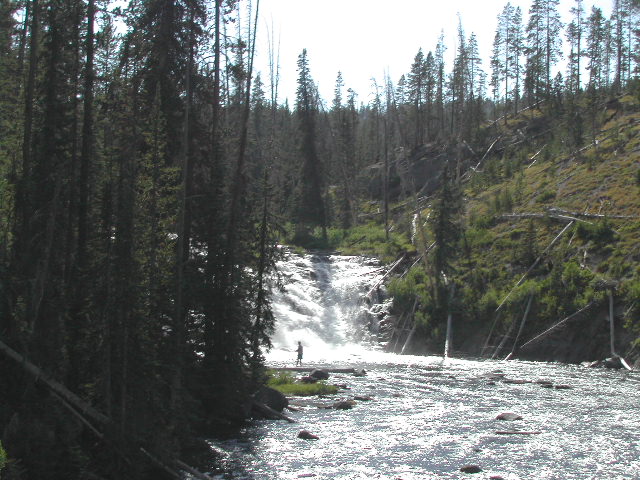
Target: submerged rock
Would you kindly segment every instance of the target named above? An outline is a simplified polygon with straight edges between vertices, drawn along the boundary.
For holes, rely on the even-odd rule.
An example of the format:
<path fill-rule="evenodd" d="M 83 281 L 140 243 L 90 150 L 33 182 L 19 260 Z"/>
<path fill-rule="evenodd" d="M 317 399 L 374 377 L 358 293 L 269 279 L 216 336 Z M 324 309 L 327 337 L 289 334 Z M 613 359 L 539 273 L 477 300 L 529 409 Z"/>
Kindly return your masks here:
<path fill-rule="evenodd" d="M 522 416 L 509 412 L 505 412 L 500 414 L 496 417 L 497 420 L 510 421 L 522 420 L 523 418 Z"/>
<path fill-rule="evenodd" d="M 535 383 L 544 387 L 552 386 L 553 382 L 548 380 L 541 379 L 537 379 Z"/>
<path fill-rule="evenodd" d="M 517 379 L 512 379 L 506 378 L 502 381 L 505 383 L 510 384 L 514 384 L 518 385 L 532 383 L 532 381 L 531 380 Z"/>
<path fill-rule="evenodd" d="M 320 438 L 319 437 L 306 430 L 301 430 L 298 434 L 298 438 L 304 439 L 307 440 L 317 440 Z"/>
<path fill-rule="evenodd" d="M 372 401 L 373 399 L 373 397 L 369 396 L 354 396 L 354 400 L 359 401 Z"/>
<path fill-rule="evenodd" d="M 333 404 L 333 409 L 343 410 L 352 409 L 354 405 L 355 406 L 356 402 L 353 400 L 341 400 L 343 401 L 338 401 Z"/>
<path fill-rule="evenodd" d="M 604 368 L 615 369 L 622 369 L 626 368 L 624 364 L 624 359 L 621 357 L 617 356 L 615 357 L 607 358 L 602 362 L 604 367 Z"/>
<path fill-rule="evenodd" d="M 620 369 L 628 369 L 625 359 L 619 356 L 613 356 L 615 357 L 606 358 L 603 360 L 599 360 L 591 362 L 584 362 L 580 365 L 590 368 L 597 368 Z"/>
<path fill-rule="evenodd" d="M 467 465 L 460 468 L 460 471 L 464 473 L 468 473 L 473 474 L 482 472 L 482 469 L 477 465 Z"/>

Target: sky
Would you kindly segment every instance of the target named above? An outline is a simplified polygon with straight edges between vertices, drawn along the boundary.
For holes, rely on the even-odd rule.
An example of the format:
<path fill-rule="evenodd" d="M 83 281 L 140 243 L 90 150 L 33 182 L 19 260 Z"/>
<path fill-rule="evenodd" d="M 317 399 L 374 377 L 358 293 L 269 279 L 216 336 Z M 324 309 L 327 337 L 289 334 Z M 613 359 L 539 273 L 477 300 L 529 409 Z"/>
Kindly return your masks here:
<path fill-rule="evenodd" d="M 369 103 L 373 90 L 373 78 L 382 86 L 387 72 L 395 85 L 402 74 L 408 73 L 420 47 L 425 52 L 434 51 L 440 32 L 444 30 L 447 53 L 447 71 L 450 70 L 457 43 L 458 13 L 467 39 L 472 32 L 476 34 L 486 74 L 490 74 L 489 61 L 498 15 L 508 0 L 260 0 L 256 68 L 260 71 L 265 85 L 269 84 L 269 50 L 279 52 L 280 64 L 279 101 L 289 98 L 290 105 L 294 103 L 297 74 L 296 64 L 299 54 L 306 48 L 312 77 L 318 86 L 321 96 L 329 105 L 333 98 L 337 73 L 341 70 L 346 88 L 352 88 L 358 95 L 358 102 Z M 584 0 L 584 8 L 588 15 L 593 4 L 601 8 L 609 16 L 611 0 Z M 559 10 L 565 21 L 570 18 L 569 12 L 575 0 L 560 0 Z M 511 0 L 512 5 L 522 7 L 525 26 L 531 0 Z"/>

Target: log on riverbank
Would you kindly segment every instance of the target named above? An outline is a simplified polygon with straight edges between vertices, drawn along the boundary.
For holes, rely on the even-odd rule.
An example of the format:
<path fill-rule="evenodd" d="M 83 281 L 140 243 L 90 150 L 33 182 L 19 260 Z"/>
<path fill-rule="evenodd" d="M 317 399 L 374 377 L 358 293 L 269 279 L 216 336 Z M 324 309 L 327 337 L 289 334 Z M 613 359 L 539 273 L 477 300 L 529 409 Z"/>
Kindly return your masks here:
<path fill-rule="evenodd" d="M 326 371 L 329 373 L 333 373 L 354 374 L 357 369 L 353 368 L 327 368 L 317 367 L 268 367 L 269 370 L 278 371 L 304 372 L 310 372 L 317 369 L 321 369 Z"/>

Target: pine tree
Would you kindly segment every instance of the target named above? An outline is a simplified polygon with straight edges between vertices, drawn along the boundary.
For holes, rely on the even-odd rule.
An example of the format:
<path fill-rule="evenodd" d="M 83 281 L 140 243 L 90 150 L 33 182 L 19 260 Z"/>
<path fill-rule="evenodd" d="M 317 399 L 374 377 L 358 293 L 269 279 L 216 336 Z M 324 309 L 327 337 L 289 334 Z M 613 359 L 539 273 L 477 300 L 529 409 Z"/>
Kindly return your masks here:
<path fill-rule="evenodd" d="M 529 21 L 527 27 L 527 43 L 526 54 L 527 58 L 526 73 L 526 88 L 530 103 L 536 103 L 543 95 L 547 97 L 551 94 L 552 83 L 551 74 L 552 68 L 561 56 L 561 41 L 560 32 L 562 25 L 557 8 L 560 0 L 533 0 L 529 13 Z"/>
<path fill-rule="evenodd" d="M 595 91 L 603 88 L 607 84 L 605 76 L 607 74 L 603 71 L 607 55 L 606 47 L 607 27 L 607 23 L 600 8 L 592 7 L 591 14 L 588 19 L 587 37 L 586 44 L 586 52 L 585 54 L 588 59 L 587 69 L 589 73 L 589 78 L 588 85 L 590 89 Z"/>
<path fill-rule="evenodd" d="M 300 150 L 302 161 L 298 190 L 296 213 L 298 236 L 302 241 L 308 233 L 310 228 L 317 227 L 322 228 L 322 237 L 326 239 L 327 222 L 323 191 L 323 168 L 317 152 L 316 139 L 316 122 L 318 111 L 316 88 L 310 73 L 307 52 L 305 48 L 298 58 L 298 84 L 296 94 L 296 113 L 300 136 Z"/>
<path fill-rule="evenodd" d="M 572 21 L 568 24 L 566 33 L 570 48 L 570 52 L 568 57 L 567 76 L 568 88 L 571 93 L 577 93 L 582 89 L 581 74 L 582 68 L 581 59 L 584 55 L 582 48 L 584 27 L 585 23 L 584 15 L 583 0 L 576 0 L 574 5 L 571 9 L 571 13 L 573 17 Z"/>
<path fill-rule="evenodd" d="M 424 106 L 428 95 L 427 88 L 429 83 L 427 65 L 422 49 L 419 50 L 414 59 L 410 72 L 407 77 L 407 90 L 408 100 L 413 108 L 412 120 L 415 127 L 413 139 L 413 148 L 424 143 L 425 125 L 425 110 Z"/>

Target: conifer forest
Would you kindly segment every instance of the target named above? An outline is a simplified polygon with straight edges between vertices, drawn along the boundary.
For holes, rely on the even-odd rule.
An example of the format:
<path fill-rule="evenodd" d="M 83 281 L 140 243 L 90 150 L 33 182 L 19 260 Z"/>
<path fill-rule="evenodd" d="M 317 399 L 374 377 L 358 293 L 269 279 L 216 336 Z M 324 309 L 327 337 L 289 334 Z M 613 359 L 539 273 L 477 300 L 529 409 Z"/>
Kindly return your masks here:
<path fill-rule="evenodd" d="M 490 58 L 481 58 L 475 34 L 465 31 L 462 11 L 454 45 L 438 44 L 419 49 L 404 75 L 374 83 L 371 92 L 354 92 L 337 71 L 333 99 L 320 98 L 314 78 L 313 59 L 304 49 L 299 53 L 296 72 L 280 72 L 277 48 L 269 51 L 269 72 L 255 68 L 260 0 L 1 0 L 0 7 L 0 475 L 4 480 L 173 478 L 186 471 L 198 477 L 190 459 L 200 447 L 198 439 L 225 431 L 248 418 L 253 393 L 265 382 L 265 357 L 275 327 L 270 292 L 283 284 L 277 268 L 284 246 L 375 256 L 385 265 L 401 259 L 407 274 L 387 279 L 395 314 L 409 324 L 394 326 L 390 340 L 422 353 L 443 342 L 448 314 L 457 319 L 459 349 L 487 356 L 485 338 L 511 333 L 526 303 L 532 332 L 579 311 L 607 310 L 608 294 L 619 304 L 625 354 L 640 338 L 640 5 L 639 0 L 613 0 L 610 16 L 585 0 L 573 0 L 569 23 L 559 17 L 559 0 L 532 0 L 527 12 L 508 3 L 495 12 L 498 20 Z M 528 352 L 531 359 L 581 361 L 576 355 L 542 348 Z M 285 99 L 278 87 L 283 74 L 297 77 L 295 99 Z"/>

